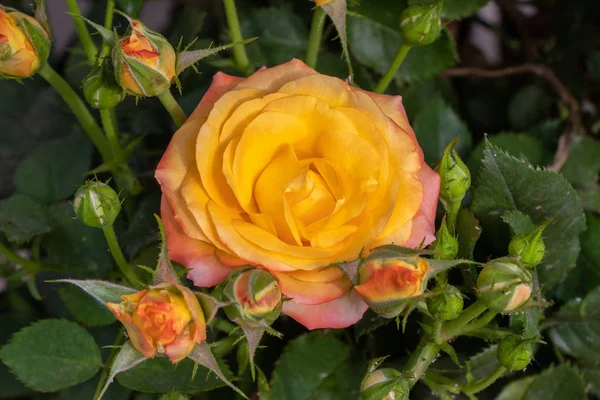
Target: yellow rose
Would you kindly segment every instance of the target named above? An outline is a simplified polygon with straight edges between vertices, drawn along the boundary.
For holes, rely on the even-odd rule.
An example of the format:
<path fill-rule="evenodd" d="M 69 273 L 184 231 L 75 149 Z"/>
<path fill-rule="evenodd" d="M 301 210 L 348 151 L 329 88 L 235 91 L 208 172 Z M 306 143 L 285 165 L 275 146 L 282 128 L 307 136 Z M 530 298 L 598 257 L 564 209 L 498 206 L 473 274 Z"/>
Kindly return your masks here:
<path fill-rule="evenodd" d="M 32 29 L 36 29 L 39 36 L 45 38 L 40 41 L 39 46 L 45 46 L 44 52 L 49 51 L 49 41 L 48 34 L 34 18 L 20 12 L 10 9 L 5 9 L 0 6 L 0 75 L 4 75 L 15 78 L 24 78 L 29 77 L 37 71 L 48 56 L 40 57 L 25 25 L 25 20 L 30 25 Z M 40 43 L 45 40 L 47 43 Z"/>
<path fill-rule="evenodd" d="M 108 307 L 125 326 L 132 345 L 141 353 L 148 358 L 152 358 L 157 354 L 164 354 L 175 364 L 186 357 L 192 350 L 195 344 L 200 343 L 206 339 L 206 328 L 204 316 L 198 300 L 191 290 L 179 284 L 172 285 L 163 284 L 129 295 L 120 296 L 124 301 L 118 304 L 108 303 Z"/>
<path fill-rule="evenodd" d="M 233 268 L 250 265 L 266 269 L 277 278 L 283 294 L 292 300 L 284 302 L 282 311 L 310 329 L 349 326 L 359 320 L 367 307 L 341 268 L 330 265 L 355 259 L 377 246 L 391 243 L 411 247 L 434 241 L 434 220 L 439 190 L 439 176 L 424 163 L 423 155 L 407 119 L 399 96 L 376 95 L 356 88 L 339 79 L 319 74 L 298 59 L 276 67 L 263 69 L 245 79 L 218 73 L 196 110 L 174 136 L 156 171 L 163 195 L 161 212 L 165 225 L 170 257 L 190 269 L 188 276 L 198 286 L 212 286 L 224 280 Z"/>

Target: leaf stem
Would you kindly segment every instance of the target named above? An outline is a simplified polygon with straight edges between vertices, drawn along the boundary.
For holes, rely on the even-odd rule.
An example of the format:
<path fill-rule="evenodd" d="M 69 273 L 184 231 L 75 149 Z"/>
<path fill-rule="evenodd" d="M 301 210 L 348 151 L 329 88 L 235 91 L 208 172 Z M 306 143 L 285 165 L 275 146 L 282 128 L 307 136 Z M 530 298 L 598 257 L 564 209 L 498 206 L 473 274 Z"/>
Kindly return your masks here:
<path fill-rule="evenodd" d="M 73 14 L 73 20 L 78 35 L 88 60 L 89 64 L 93 64 L 96 60 L 96 56 L 98 52 L 84 21 L 81 17 L 82 15 L 76 0 L 67 0 L 67 5 L 70 13 Z"/>
<path fill-rule="evenodd" d="M 120 344 L 124 337 L 124 330 L 123 326 L 120 330 L 118 335 L 113 344 L 112 349 L 104 369 L 103 370 L 96 388 L 93 398 L 94 400 L 98 400 L 105 382 L 108 376 L 110 369 L 115 357 L 119 353 L 120 349 Z"/>
<path fill-rule="evenodd" d="M 133 270 L 131 266 L 126 260 L 119 245 L 112 225 L 109 225 L 102 228 L 107 242 L 112 255 L 117 265 L 122 273 L 130 284 L 137 286 L 139 286 L 139 281 L 137 276 Z"/>
<path fill-rule="evenodd" d="M 497 380 L 505 373 L 507 369 L 503 366 L 499 366 L 492 374 L 487 377 L 475 382 L 470 383 L 462 389 L 462 393 L 463 392 L 468 395 L 472 395 L 481 391 L 485 389 L 491 385 Z"/>
<path fill-rule="evenodd" d="M 83 101 L 66 81 L 47 63 L 40 68 L 38 73 L 51 85 L 52 85 L 67 104 L 85 131 L 100 153 L 105 162 L 111 161 L 111 152 L 108 141 L 104 136 L 104 133 L 95 120 Z"/>
<path fill-rule="evenodd" d="M 481 300 L 477 300 L 477 301 L 462 311 L 460 315 L 454 320 L 448 322 L 444 324 L 441 334 L 444 341 L 446 341 L 452 338 L 461 334 L 467 324 L 468 324 L 482 313 L 488 309 Z"/>
<path fill-rule="evenodd" d="M 374 90 L 375 93 L 384 93 L 393 79 L 397 71 L 402 64 L 406 56 L 411 48 L 411 46 L 407 44 L 402 44 L 395 56 L 395 57 L 390 66 L 385 74 L 381 79 L 377 85 Z"/>
<path fill-rule="evenodd" d="M 236 9 L 235 0 L 223 0 L 224 7 L 231 40 L 235 43 L 243 41 L 243 37 L 241 32 L 238 15 Z M 253 70 L 246 52 L 244 45 L 238 44 L 233 47 L 233 55 L 236 66 L 243 74 L 247 76 L 251 74 Z"/>
<path fill-rule="evenodd" d="M 160 100 L 164 107 L 168 112 L 178 128 L 182 126 L 187 120 L 187 116 L 173 96 L 170 91 L 171 90 L 167 90 L 158 96 L 159 101 Z"/>
<path fill-rule="evenodd" d="M 115 5 L 115 0 L 107 0 L 107 4 L 105 14 L 104 28 L 109 29 L 107 30 L 112 30 Z M 104 40 L 102 46 L 100 54 L 100 58 L 106 57 L 110 50 L 110 46 L 106 40 Z"/>
<path fill-rule="evenodd" d="M 416 350 L 412 354 L 405 366 L 404 371 L 408 374 L 410 374 L 407 379 L 411 387 L 414 386 L 430 365 L 433 362 L 439 351 L 439 347 L 427 337 L 422 337 L 420 342 Z"/>
<path fill-rule="evenodd" d="M 312 68 L 316 68 L 318 59 L 318 54 L 321 46 L 322 36 L 326 18 L 326 14 L 320 6 L 316 6 L 314 10 L 313 15 L 306 56 L 306 64 Z"/>
<path fill-rule="evenodd" d="M 13 263 L 21 265 L 25 270 L 30 273 L 34 273 L 43 270 L 41 266 L 38 262 L 31 260 L 25 258 L 20 256 L 7 247 L 2 243 L 0 241 L 0 254 Z"/>
<path fill-rule="evenodd" d="M 490 323 L 495 317 L 497 313 L 489 309 L 484 315 L 477 319 L 467 324 L 462 330 L 461 334 L 466 334 L 472 331 L 475 331 L 484 327 Z"/>

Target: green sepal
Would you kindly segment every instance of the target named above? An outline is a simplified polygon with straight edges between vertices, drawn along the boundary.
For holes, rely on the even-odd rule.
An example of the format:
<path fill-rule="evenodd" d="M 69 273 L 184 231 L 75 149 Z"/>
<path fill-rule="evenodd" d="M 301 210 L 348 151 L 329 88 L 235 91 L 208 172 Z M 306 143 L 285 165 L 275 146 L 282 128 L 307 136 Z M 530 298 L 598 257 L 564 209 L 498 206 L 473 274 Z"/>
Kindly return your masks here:
<path fill-rule="evenodd" d="M 206 49 L 194 50 L 189 51 L 185 50 L 177 53 L 176 64 L 176 75 L 180 75 L 185 70 L 190 67 L 194 67 L 196 63 L 202 59 L 213 55 L 219 52 L 233 47 L 237 45 L 244 45 L 258 39 L 255 37 L 225 45 L 214 47 L 210 47 Z M 187 45 L 186 49 L 190 47 Z"/>
<path fill-rule="evenodd" d="M 75 18 L 79 18 L 83 20 L 93 28 L 100 34 L 104 41 L 111 46 L 115 46 L 117 37 L 116 34 L 103 26 L 92 21 L 78 14 L 70 13 L 66 13 Z"/>
<path fill-rule="evenodd" d="M 332 21 L 337 31 L 342 47 L 342 54 L 346 62 L 348 70 L 348 75 L 347 82 L 352 84 L 354 79 L 354 74 L 349 51 L 347 33 L 346 25 L 347 5 L 347 0 L 334 0 L 321 6 L 321 7 L 330 18 Z"/>
<path fill-rule="evenodd" d="M 51 44 L 50 40 L 45 32 L 38 27 L 34 25 L 26 19 L 22 19 L 19 23 L 20 27 L 24 30 L 32 44 L 36 52 L 36 54 L 39 60 L 39 67 L 43 66 L 46 62 L 50 54 L 51 48 Z"/>
<path fill-rule="evenodd" d="M 49 35 L 51 31 L 50 28 L 50 22 L 46 10 L 46 0 L 35 0 L 34 15 L 35 18 L 46 31 Z"/>
<path fill-rule="evenodd" d="M 121 79 L 121 72 L 123 63 L 125 63 L 129 69 L 132 76 L 136 81 L 141 89 L 143 97 L 152 97 L 157 96 L 170 89 L 171 83 L 162 73 L 142 63 L 137 60 L 127 56 L 123 53 L 119 46 L 113 47 L 113 54 L 115 77 L 118 84 L 129 94 L 135 96 L 140 96 L 139 94 L 132 92 L 125 87 Z"/>
<path fill-rule="evenodd" d="M 127 341 L 121 348 L 114 361 L 110 367 L 110 371 L 101 391 L 96 399 L 101 400 L 105 393 L 117 374 L 124 372 L 134 367 L 147 360 L 147 358 L 137 351 L 133 346 L 130 341 Z"/>

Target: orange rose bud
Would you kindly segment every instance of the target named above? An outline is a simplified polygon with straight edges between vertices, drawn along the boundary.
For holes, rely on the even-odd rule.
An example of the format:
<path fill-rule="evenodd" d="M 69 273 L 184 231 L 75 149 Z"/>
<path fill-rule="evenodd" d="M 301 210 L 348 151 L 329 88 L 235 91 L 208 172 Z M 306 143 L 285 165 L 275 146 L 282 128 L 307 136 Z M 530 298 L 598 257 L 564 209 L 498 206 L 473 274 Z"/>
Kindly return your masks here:
<path fill-rule="evenodd" d="M 359 267 L 359 285 L 355 286 L 355 290 L 359 293 L 372 310 L 387 318 L 395 317 L 404 311 L 408 304 L 408 300 L 423 293 L 425 285 L 425 276 L 429 268 L 428 263 L 423 259 L 416 256 L 399 259 L 376 259 L 365 262 Z"/>
<path fill-rule="evenodd" d="M 234 303 L 224 308 L 229 319 L 242 326 L 253 327 L 268 326 L 274 322 L 278 317 L 280 313 L 282 304 L 282 293 L 279 284 L 275 277 L 265 270 L 259 269 L 247 269 L 243 270 L 236 270 L 230 276 L 225 287 L 224 292 L 225 296 Z"/>
<path fill-rule="evenodd" d="M 316 5 L 318 6 L 322 6 L 326 4 L 331 2 L 333 0 L 315 0 Z"/>
<path fill-rule="evenodd" d="M 107 303 L 108 307 L 125 326 L 130 339 L 134 347 L 147 358 L 152 358 L 157 354 L 164 354 L 175 364 L 183 359 L 192 351 L 193 347 L 206 339 L 206 326 L 204 316 L 198 300 L 191 290 L 181 285 L 162 284 L 133 294 L 120 296 L 124 300 L 119 304 Z"/>
<path fill-rule="evenodd" d="M 19 78 L 26 78 L 32 76 L 45 63 L 50 51 L 50 40 L 48 34 L 37 20 L 25 14 L 12 9 L 0 6 L 0 77 Z"/>
<path fill-rule="evenodd" d="M 159 95 L 169 89 L 176 74 L 176 52 L 165 37 L 149 29 L 138 20 L 130 20 L 131 32 L 128 36 L 121 38 L 113 49 L 112 56 L 116 80 L 119 85 L 130 94 L 137 96 L 151 97 Z"/>

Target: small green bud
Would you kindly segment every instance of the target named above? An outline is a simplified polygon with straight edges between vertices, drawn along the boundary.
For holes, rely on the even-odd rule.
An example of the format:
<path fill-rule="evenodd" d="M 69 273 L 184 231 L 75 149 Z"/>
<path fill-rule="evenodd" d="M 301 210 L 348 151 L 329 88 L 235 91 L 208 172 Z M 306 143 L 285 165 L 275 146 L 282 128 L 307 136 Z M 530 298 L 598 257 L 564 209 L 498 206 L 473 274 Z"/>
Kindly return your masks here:
<path fill-rule="evenodd" d="M 427 298 L 427 306 L 430 314 L 435 318 L 439 320 L 446 321 L 455 319 L 462 310 L 464 304 L 463 297 L 459 289 L 448 284 L 440 295 L 433 297 Z"/>
<path fill-rule="evenodd" d="M 420 5 L 410 6 L 402 12 L 400 20 L 400 30 L 406 43 L 412 45 L 429 45 L 439 38 L 442 27 L 441 20 L 442 2 L 439 1 L 429 5 Z"/>
<path fill-rule="evenodd" d="M 509 255 L 515 257 L 519 257 L 525 266 L 531 268 L 539 264 L 543 259 L 546 250 L 542 235 L 543 230 L 546 228 L 551 221 L 547 221 L 542 224 L 530 232 L 517 235 L 513 238 L 509 244 Z"/>
<path fill-rule="evenodd" d="M 515 371 L 524 370 L 531 361 L 533 357 L 533 351 L 531 343 L 532 340 L 524 340 L 517 336 L 508 336 L 500 341 L 497 348 L 497 357 L 501 365 L 511 371 Z"/>
<path fill-rule="evenodd" d="M 440 192 L 439 196 L 446 210 L 453 209 L 460 205 L 466 193 L 469 189 L 471 184 L 471 176 L 469 170 L 456 151 L 455 148 L 459 141 L 458 136 L 448 144 L 445 149 L 441 160 L 434 170 L 440 175 L 441 181 Z"/>
<path fill-rule="evenodd" d="M 97 109 L 108 109 L 114 107 L 124 99 L 125 93 L 121 87 L 116 83 L 113 72 L 110 69 L 110 65 L 103 61 L 94 67 L 90 73 L 85 79 L 83 83 L 83 89 L 85 98 L 90 106 Z"/>
<path fill-rule="evenodd" d="M 407 381 L 403 379 L 400 372 L 391 368 L 381 368 L 369 373 L 363 380 L 361 387 L 361 398 L 364 400 L 409 400 L 410 387 Z"/>
<path fill-rule="evenodd" d="M 279 317 L 282 305 L 282 293 L 278 282 L 275 277 L 265 270 L 250 268 L 232 271 L 228 279 L 223 292 L 226 298 L 232 302 L 232 304 L 224 308 L 225 312 L 229 319 L 241 326 L 252 327 L 269 326 Z"/>
<path fill-rule="evenodd" d="M 498 312 L 510 312 L 524 305 L 530 297 L 532 290 L 532 275 L 521 265 L 517 259 L 507 257 L 488 262 L 484 267 L 480 273 L 477 280 L 477 286 L 478 296 L 486 305 L 491 310 Z"/>
<path fill-rule="evenodd" d="M 459 244 L 456 238 L 450 232 L 447 226 L 446 220 L 446 216 L 444 214 L 440 228 L 436 234 L 436 240 L 432 243 L 430 247 L 435 253 L 435 258 L 442 260 L 451 260 L 455 258 L 458 253 L 459 248 Z"/>
<path fill-rule="evenodd" d="M 121 203 L 118 194 L 108 185 L 102 182 L 96 181 L 88 181 L 75 193 L 74 204 L 74 209 L 78 219 L 86 225 L 92 227 L 102 227 L 112 225 L 116 219 L 121 209 Z"/>

